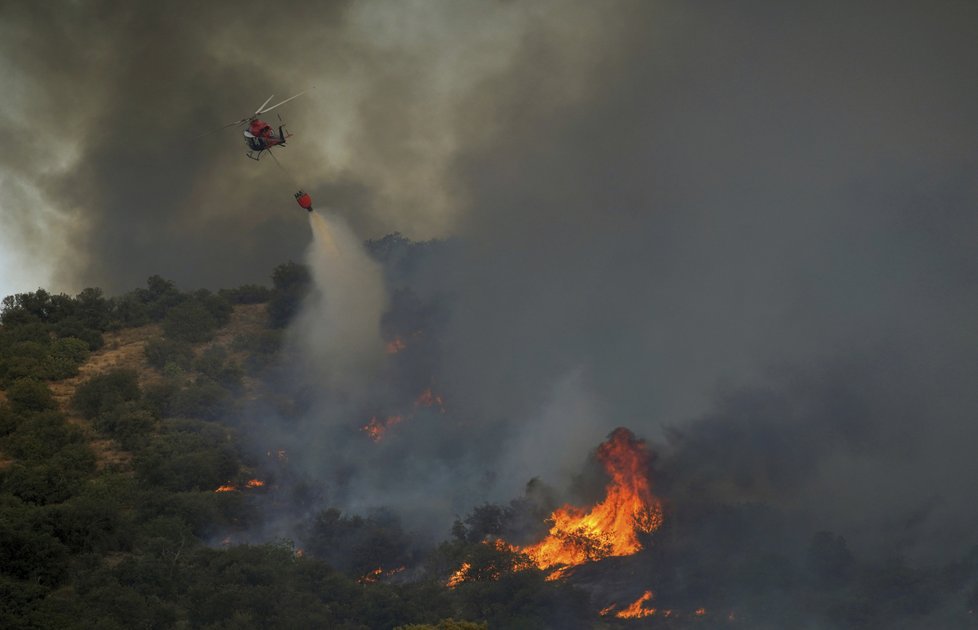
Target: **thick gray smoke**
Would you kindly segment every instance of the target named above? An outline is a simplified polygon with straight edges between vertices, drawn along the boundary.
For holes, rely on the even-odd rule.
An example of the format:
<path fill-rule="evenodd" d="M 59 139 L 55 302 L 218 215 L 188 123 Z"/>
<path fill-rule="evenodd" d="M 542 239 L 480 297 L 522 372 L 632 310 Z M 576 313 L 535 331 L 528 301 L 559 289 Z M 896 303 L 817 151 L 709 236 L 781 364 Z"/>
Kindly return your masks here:
<path fill-rule="evenodd" d="M 912 552 L 952 554 L 978 531 L 966 480 L 974 477 L 978 305 L 978 183 L 978 8 L 974 3 L 730 2 L 445 2 L 432 2 L 240 3 L 78 3 L 50 8 L 42 3 L 4 3 L 0 18 L 5 130 L 14 150 L 2 151 L 4 240 L 27 243 L 67 288 L 88 284 L 126 290 L 156 272 L 187 286 L 224 286 L 258 280 L 309 242 L 288 182 L 273 165 L 248 162 L 235 134 L 190 142 L 194 135 L 240 116 L 269 95 L 317 87 L 283 113 L 297 135 L 281 159 L 314 196 L 340 208 L 359 239 L 398 230 L 415 239 L 451 235 L 454 243 L 412 270 L 411 287 L 423 299 L 443 299 L 432 382 L 446 399 L 447 414 L 426 410 L 366 452 L 356 422 L 404 410 L 384 407 L 394 395 L 377 391 L 378 410 L 317 407 L 308 416 L 352 423 L 347 441 L 310 432 L 294 439 L 310 462 L 330 461 L 351 479 L 348 504 L 431 498 L 446 510 L 507 494 L 525 477 L 564 478 L 600 436 L 618 424 L 677 449 L 670 465 L 700 481 L 699 493 L 808 505 L 843 533 L 884 531 L 885 542 Z"/>
<path fill-rule="evenodd" d="M 140 285 L 151 274 L 160 273 L 184 286 L 222 287 L 265 279 L 270 268 L 302 250 L 308 237 L 291 198 L 296 180 L 314 196 L 342 209 L 359 236 L 380 236 L 394 230 L 419 239 L 450 233 L 465 196 L 447 177 L 455 156 L 480 138 L 490 136 L 502 122 L 489 117 L 485 80 L 510 73 L 523 39 L 539 32 L 568 43 L 592 42 L 605 31 L 589 5 L 567 6 L 551 17 L 556 2 L 520 3 L 355 1 L 285 2 L 273 8 L 257 1 L 198 3 L 185 0 L 149 5 L 103 0 L 57 5 L 14 0 L 0 5 L 0 77 L 4 82 L 0 114 L 9 143 L 0 156 L 3 244 L 7 248 L 1 291 L 28 290 L 35 279 L 48 278 L 47 288 L 75 290 L 94 284 L 114 293 Z M 268 116 L 277 125 L 279 113 L 295 135 L 279 156 L 292 178 L 270 164 L 247 160 L 240 130 L 234 128 L 201 136 L 253 111 L 272 93 L 282 98 L 302 90 L 312 91 Z M 576 70 L 566 76 L 564 91 L 587 91 Z M 582 51 L 570 45 L 561 66 L 570 72 Z"/>

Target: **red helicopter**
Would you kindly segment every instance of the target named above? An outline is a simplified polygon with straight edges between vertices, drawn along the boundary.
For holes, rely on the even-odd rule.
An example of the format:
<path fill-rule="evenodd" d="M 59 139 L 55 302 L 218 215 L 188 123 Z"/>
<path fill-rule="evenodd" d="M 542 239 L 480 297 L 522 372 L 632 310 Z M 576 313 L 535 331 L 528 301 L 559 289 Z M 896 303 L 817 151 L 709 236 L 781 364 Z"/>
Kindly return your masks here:
<path fill-rule="evenodd" d="M 267 122 L 260 120 L 259 116 L 306 93 L 302 92 L 273 105 L 266 107 L 274 95 L 270 96 L 252 115 L 228 124 L 224 128 L 235 126 L 248 125 L 243 133 L 245 142 L 249 149 L 246 156 L 257 161 L 261 158 L 263 152 L 275 146 L 284 146 L 287 140 L 292 134 L 288 133 L 283 124 L 278 126 L 277 134 Z"/>

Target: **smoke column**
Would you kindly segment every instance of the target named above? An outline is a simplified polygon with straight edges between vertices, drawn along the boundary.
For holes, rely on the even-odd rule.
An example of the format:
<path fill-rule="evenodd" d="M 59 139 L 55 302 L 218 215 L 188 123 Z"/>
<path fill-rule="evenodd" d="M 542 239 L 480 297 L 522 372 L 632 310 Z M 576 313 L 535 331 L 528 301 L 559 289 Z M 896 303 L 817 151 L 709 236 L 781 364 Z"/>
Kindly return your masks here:
<path fill-rule="evenodd" d="M 379 324 L 387 303 L 387 298 L 381 268 L 368 254 L 360 241 L 342 219 L 334 215 L 327 219 L 314 211 L 309 215 L 313 238 L 306 255 L 306 261 L 311 273 L 312 287 L 292 330 L 292 341 L 303 360 L 305 371 L 317 382 L 350 394 L 361 392 L 369 375 L 380 363 L 384 356 Z"/>

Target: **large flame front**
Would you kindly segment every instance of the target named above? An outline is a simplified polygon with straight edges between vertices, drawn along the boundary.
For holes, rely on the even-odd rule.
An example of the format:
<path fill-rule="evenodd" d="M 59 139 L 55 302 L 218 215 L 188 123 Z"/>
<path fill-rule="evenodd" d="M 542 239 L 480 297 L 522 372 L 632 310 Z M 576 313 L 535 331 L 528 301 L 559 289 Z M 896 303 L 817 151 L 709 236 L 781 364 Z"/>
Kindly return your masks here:
<path fill-rule="evenodd" d="M 540 569 L 557 568 L 550 574 L 549 579 L 559 578 L 568 568 L 606 557 L 632 555 L 642 548 L 637 534 L 654 532 L 662 523 L 662 510 L 660 501 L 652 495 L 648 475 L 651 456 L 644 442 L 639 440 L 627 429 L 618 427 L 598 449 L 597 455 L 611 479 L 607 486 L 605 500 L 588 510 L 566 505 L 556 510 L 551 516 L 552 525 L 546 538 L 540 542 L 518 550 L 529 556 Z"/>

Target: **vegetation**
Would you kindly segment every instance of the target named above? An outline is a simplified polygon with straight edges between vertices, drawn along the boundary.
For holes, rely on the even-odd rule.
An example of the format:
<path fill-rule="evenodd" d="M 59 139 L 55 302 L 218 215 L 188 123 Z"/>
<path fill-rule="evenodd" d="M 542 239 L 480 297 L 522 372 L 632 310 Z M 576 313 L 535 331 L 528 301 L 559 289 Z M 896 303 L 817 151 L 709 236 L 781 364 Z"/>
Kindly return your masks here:
<path fill-rule="evenodd" d="M 0 321 L 0 628 L 399 628 L 403 630 L 484 630 L 488 628 L 553 628 L 628 627 L 628 622 L 597 616 L 605 603 L 571 582 L 551 581 L 508 547 L 484 542 L 542 528 L 548 500 L 520 499 L 507 506 L 481 505 L 455 523 L 452 539 L 434 547 L 417 542 L 388 511 L 349 515 L 330 507 L 315 510 L 294 528 L 301 544 L 267 535 L 260 544 L 247 544 L 249 531 L 277 532 L 264 518 L 268 483 L 292 489 L 275 497 L 275 509 L 290 500 L 307 512 L 318 491 L 271 453 L 257 452 L 243 439 L 240 406 L 249 386 L 280 359 L 282 329 L 294 316 L 309 285 L 308 270 L 292 262 L 275 269 L 272 289 L 250 286 L 223 292 L 183 292 L 156 275 L 143 288 L 111 299 L 90 288 L 73 297 L 39 291 L 5 298 Z M 872 563 L 851 552 L 842 536 L 821 531 L 794 557 L 736 541 L 751 529 L 748 506 L 725 507 L 731 526 L 663 535 L 681 553 L 654 546 L 628 570 L 647 577 L 661 597 L 737 611 L 737 622 L 724 619 L 722 627 L 919 627 L 948 610 L 944 627 L 952 627 L 968 607 L 978 607 L 978 551 L 943 567 L 913 567 L 897 559 Z M 118 333 L 145 325 L 145 342 L 138 356 L 146 369 L 116 368 L 93 372 L 87 361 L 110 351 Z M 233 305 L 267 304 L 267 326 L 237 333 L 232 342 L 215 341 L 215 334 L 231 320 Z M 410 330 L 435 317 L 405 289 L 388 321 Z M 396 237 L 374 244 L 380 255 L 400 258 L 408 244 Z M 662 623 L 663 628 L 712 627 L 679 618 Z M 449 589 L 447 579 L 465 564 L 467 579 Z M 698 553 L 708 540 L 715 553 Z M 545 492 L 532 483 L 528 494 Z"/>

